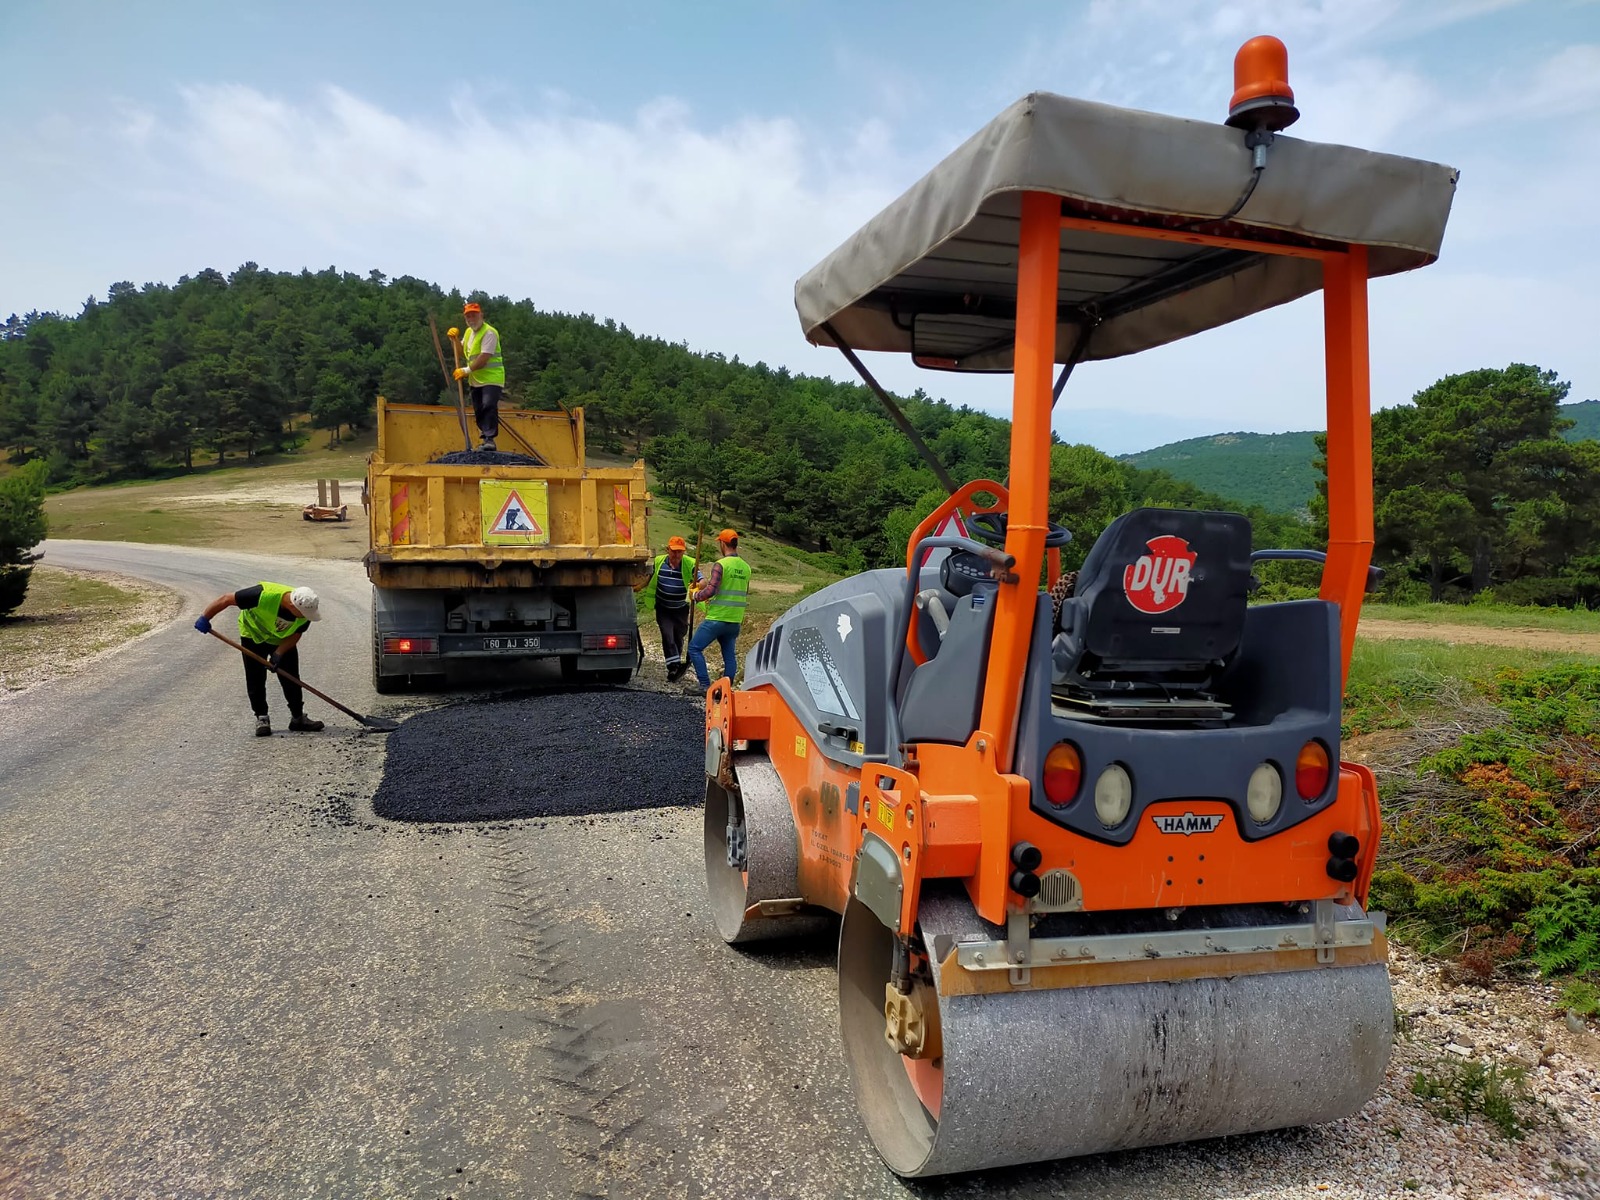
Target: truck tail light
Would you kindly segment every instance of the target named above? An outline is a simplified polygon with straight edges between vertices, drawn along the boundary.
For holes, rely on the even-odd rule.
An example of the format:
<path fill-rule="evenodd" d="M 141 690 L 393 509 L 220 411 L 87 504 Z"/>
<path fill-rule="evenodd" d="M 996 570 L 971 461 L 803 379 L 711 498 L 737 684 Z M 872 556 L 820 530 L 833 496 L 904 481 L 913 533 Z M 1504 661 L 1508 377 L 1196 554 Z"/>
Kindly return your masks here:
<path fill-rule="evenodd" d="M 389 637 L 383 639 L 383 652 L 394 654 L 417 654 L 437 652 L 437 640 L 433 638 L 417 638 Z"/>
<path fill-rule="evenodd" d="M 616 651 L 633 649 L 633 636 L 627 633 L 612 633 L 608 634 L 583 634 L 580 647 L 584 650 Z"/>

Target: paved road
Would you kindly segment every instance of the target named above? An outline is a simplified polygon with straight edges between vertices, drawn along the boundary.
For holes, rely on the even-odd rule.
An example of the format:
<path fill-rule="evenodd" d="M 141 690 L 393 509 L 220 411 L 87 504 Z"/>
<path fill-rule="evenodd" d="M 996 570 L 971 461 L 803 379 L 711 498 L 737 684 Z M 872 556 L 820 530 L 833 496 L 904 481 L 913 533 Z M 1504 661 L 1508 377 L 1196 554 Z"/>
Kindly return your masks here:
<path fill-rule="evenodd" d="M 747 955 L 721 945 L 704 908 L 698 811 L 662 810 L 482 826 L 406 826 L 375 819 L 371 807 L 386 744 L 325 710 L 327 733 L 253 738 L 237 659 L 183 618 L 80 673 L 0 703 L 0 1197 L 489 1197 L 552 1196 L 877 1197 L 909 1194 L 881 1165 L 858 1129 L 837 1042 L 831 946 Z M 422 702 L 377 698 L 367 680 L 368 585 L 355 564 L 111 543 L 52 542 L 48 562 L 146 577 L 184 593 L 191 614 L 218 592 L 266 577 L 315 585 L 325 617 L 302 645 L 305 675 L 359 711 L 396 713 Z M 911 1195 L 1173 1195 L 1204 1153 L 1160 1151 L 935 1183 Z M 450 763 L 438 763 L 439 787 L 450 787 Z"/>

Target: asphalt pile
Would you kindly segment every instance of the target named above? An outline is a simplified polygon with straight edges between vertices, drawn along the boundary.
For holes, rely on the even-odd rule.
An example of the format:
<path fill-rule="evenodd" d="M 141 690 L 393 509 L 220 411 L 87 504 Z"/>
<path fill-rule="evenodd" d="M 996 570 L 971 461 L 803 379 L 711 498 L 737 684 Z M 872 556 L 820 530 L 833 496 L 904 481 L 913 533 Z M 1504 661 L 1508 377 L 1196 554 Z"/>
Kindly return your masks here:
<path fill-rule="evenodd" d="M 377 817 L 408 822 L 466 822 L 587 815 L 653 808 L 699 805 L 704 797 L 703 708 L 698 699 L 646 691 L 600 689 L 550 692 L 456 704 L 416 714 L 388 737 L 384 773 L 372 804 Z"/>
<path fill-rule="evenodd" d="M 437 464 L 443 465 L 500 466 L 542 466 L 546 465 L 543 459 L 538 456 L 504 451 L 489 451 L 475 449 L 444 453 L 431 461 Z"/>

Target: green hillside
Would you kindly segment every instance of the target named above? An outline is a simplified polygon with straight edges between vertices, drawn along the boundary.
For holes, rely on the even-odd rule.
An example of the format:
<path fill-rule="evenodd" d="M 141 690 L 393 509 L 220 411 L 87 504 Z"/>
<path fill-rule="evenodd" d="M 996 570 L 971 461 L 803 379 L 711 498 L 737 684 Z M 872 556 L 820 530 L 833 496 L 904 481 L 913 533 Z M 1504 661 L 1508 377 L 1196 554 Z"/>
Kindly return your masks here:
<path fill-rule="evenodd" d="M 1314 433 L 1307 431 L 1276 434 L 1233 432 L 1188 439 L 1123 457 L 1122 461 L 1143 469 L 1159 469 L 1208 491 L 1215 491 L 1276 512 L 1296 512 L 1306 509 L 1316 485 Z"/>
<path fill-rule="evenodd" d="M 1236 498 L 1240 502 L 1283 513 L 1306 511 L 1319 476 L 1314 466 L 1316 451 L 1312 430 L 1275 434 L 1233 432 L 1188 439 L 1120 457 L 1121 461 L 1145 470 L 1160 470 L 1207 491 Z M 1575 423 L 1564 435 L 1568 440 L 1600 439 L 1600 401 L 1591 400 L 1561 405 L 1561 415 Z"/>

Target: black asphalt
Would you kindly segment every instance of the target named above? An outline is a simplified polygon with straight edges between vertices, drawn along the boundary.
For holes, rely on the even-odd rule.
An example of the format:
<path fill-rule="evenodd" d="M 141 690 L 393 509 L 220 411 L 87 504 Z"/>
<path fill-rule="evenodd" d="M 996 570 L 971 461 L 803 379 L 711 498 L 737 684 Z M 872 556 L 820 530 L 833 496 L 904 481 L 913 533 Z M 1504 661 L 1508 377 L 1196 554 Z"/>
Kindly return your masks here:
<path fill-rule="evenodd" d="M 697 698 L 621 688 L 538 692 L 519 696 L 448 705 L 412 716 L 388 738 L 383 777 L 372 804 L 377 817 L 412 822 L 469 822 L 531 817 L 573 816 L 699 804 L 703 798 L 703 707 Z"/>
<path fill-rule="evenodd" d="M 545 465 L 542 459 L 525 454 L 501 451 L 488 451 L 476 449 L 450 452 L 439 456 L 432 462 L 443 465 L 506 466 L 540 466 Z"/>

